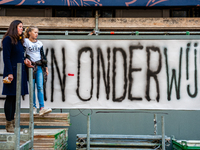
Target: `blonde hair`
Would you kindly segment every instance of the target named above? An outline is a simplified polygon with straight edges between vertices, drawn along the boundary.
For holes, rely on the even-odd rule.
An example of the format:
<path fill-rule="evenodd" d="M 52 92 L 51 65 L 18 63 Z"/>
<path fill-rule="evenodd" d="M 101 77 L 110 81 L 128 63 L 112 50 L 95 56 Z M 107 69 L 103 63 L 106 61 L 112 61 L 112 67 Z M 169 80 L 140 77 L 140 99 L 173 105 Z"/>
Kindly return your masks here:
<path fill-rule="evenodd" d="M 29 32 L 30 32 L 34 29 L 38 29 L 38 27 L 36 26 L 30 26 L 25 29 L 24 36 L 25 38 L 29 38 L 30 34 L 29 36 Z"/>

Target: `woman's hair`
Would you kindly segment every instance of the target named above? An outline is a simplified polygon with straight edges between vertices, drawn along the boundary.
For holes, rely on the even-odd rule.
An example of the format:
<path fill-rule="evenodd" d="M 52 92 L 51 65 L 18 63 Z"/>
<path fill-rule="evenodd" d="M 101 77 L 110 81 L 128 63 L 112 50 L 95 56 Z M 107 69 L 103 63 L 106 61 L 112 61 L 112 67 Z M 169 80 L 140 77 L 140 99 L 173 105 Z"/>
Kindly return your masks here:
<path fill-rule="evenodd" d="M 34 29 L 38 29 L 38 27 L 34 26 L 30 26 L 26 28 L 24 33 L 24 37 L 27 38 L 29 38 L 30 34 L 29 36 L 29 32 L 30 32 Z"/>
<path fill-rule="evenodd" d="M 13 44 L 17 44 L 19 39 L 23 45 L 24 41 L 23 34 L 23 31 L 21 35 L 18 35 L 18 33 L 17 26 L 21 23 L 23 22 L 19 20 L 15 20 L 12 22 L 11 23 L 7 31 L 4 35 L 2 41 L 3 41 L 6 36 L 9 36 L 11 39 L 11 43 Z"/>

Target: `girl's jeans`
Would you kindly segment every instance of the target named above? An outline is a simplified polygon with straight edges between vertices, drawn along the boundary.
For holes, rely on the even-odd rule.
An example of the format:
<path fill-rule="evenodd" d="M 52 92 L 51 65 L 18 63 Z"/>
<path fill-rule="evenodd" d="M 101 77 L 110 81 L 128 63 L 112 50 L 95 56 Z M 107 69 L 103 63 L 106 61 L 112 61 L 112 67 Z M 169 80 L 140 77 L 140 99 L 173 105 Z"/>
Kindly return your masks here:
<path fill-rule="evenodd" d="M 43 83 L 43 73 L 42 68 L 41 66 L 37 66 L 37 71 L 35 75 L 35 79 L 33 79 L 33 107 L 37 108 L 36 103 L 35 88 L 35 83 L 37 87 L 37 95 L 39 103 L 39 108 L 44 107 L 44 98 Z"/>

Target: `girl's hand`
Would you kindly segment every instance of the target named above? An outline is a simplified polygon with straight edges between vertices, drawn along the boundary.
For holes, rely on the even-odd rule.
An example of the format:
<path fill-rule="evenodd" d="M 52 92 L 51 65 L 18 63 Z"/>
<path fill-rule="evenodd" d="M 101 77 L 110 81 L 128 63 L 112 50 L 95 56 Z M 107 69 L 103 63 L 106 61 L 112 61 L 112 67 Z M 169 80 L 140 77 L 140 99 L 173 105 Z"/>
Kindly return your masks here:
<path fill-rule="evenodd" d="M 46 66 L 46 74 L 48 75 L 49 74 L 48 69 Z"/>
<path fill-rule="evenodd" d="M 9 74 L 8 77 L 9 80 L 12 81 L 14 77 L 13 78 L 13 74 Z"/>
<path fill-rule="evenodd" d="M 30 68 L 31 68 L 35 67 L 31 65 L 31 61 L 30 60 L 26 58 L 24 61 L 25 65 Z"/>

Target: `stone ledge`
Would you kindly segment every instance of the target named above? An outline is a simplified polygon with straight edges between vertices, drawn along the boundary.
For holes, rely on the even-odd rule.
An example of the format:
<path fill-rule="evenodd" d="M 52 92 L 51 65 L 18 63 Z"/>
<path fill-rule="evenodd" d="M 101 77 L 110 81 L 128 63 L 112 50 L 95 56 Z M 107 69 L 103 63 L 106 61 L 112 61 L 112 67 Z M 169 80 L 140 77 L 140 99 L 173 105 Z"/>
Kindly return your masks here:
<path fill-rule="evenodd" d="M 118 30 L 200 30 L 200 18 L 99 18 L 99 29 Z M 0 28 L 8 28 L 8 27 L 12 21 L 18 19 L 23 21 L 25 27 L 31 25 L 38 26 L 39 29 L 82 29 L 80 30 L 89 29 L 94 29 L 95 27 L 95 18 L 74 18 L 52 17 L 9 17 L 4 16 L 0 17 Z"/>

